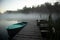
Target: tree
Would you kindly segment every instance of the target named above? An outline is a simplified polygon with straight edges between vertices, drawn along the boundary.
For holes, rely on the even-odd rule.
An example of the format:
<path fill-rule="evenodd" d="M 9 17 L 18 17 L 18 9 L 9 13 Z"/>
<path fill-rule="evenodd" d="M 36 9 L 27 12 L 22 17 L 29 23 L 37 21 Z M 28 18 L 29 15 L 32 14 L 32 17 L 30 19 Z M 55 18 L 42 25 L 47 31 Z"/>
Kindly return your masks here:
<path fill-rule="evenodd" d="M 56 13 L 60 13 L 60 6 L 59 2 L 56 2 L 54 5 L 54 9 Z"/>
<path fill-rule="evenodd" d="M 52 3 L 45 3 L 46 8 L 49 10 L 50 14 L 52 13 L 53 7 L 51 4 Z"/>

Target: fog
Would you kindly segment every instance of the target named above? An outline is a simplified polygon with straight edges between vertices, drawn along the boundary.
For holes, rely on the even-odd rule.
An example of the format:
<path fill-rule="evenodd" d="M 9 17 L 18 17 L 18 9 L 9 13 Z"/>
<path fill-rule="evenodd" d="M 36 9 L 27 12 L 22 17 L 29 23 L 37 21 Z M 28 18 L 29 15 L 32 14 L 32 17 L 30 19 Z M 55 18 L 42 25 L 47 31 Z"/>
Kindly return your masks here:
<path fill-rule="evenodd" d="M 39 20 L 48 20 L 49 18 L 49 14 L 43 13 L 27 13 L 29 14 L 25 13 L 14 13 L 16 14 L 12 13 L 7 13 L 3 14 L 0 14 L 0 27 L 4 28 L 8 27 L 8 26 L 13 24 L 16 23 L 26 21 L 26 22 L 30 21 Z M 59 17 L 60 17 L 59 15 L 53 13 L 52 15 L 52 19 L 53 21 L 57 19 Z"/>
<path fill-rule="evenodd" d="M 25 14 L 21 13 L 17 13 L 13 14 L 15 13 L 9 13 L 11 14 L 8 13 L 6 14 L 1 14 L 0 16 L 0 20 L 10 20 L 8 21 L 17 20 L 38 20 L 36 19 L 40 20 L 38 19 L 42 20 L 40 19 L 48 20 L 49 14 L 44 13 L 46 14 L 40 13 L 42 14 L 36 13 Z M 52 19 L 56 20 L 55 19 L 57 18 L 56 14 L 52 14 Z"/>

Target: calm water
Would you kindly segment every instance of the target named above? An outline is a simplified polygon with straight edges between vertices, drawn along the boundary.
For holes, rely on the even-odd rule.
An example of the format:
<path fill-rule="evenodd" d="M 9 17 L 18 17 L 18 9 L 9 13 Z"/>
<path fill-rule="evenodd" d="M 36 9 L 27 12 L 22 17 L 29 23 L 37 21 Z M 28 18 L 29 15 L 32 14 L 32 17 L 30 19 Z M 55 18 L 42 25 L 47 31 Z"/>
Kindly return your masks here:
<path fill-rule="evenodd" d="M 49 14 L 45 14 L 47 13 L 43 14 L 35 13 L 26 14 L 20 13 L 22 14 L 18 13 L 13 14 L 15 13 L 11 14 L 13 13 L 7 14 L 9 13 L 5 14 L 0 14 L 0 27 L 3 27 L 1 26 L 6 27 L 9 25 L 20 22 L 25 21 L 32 20 L 36 20 L 39 19 L 37 20 L 45 19 L 43 20 L 48 20 Z M 54 20 L 58 18 L 59 17 L 55 14 L 52 14 L 52 19 Z"/>
<path fill-rule="evenodd" d="M 8 33 L 6 29 L 9 25 L 11 25 L 15 23 L 17 23 L 17 21 L 12 21 L 0 20 L 0 38 L 1 36 L 4 40 L 8 40 Z"/>
<path fill-rule="evenodd" d="M 12 13 L 8 14 L 0 14 L 0 20 L 11 20 L 9 21 L 14 20 L 33 20 L 42 19 L 46 19 L 47 21 L 49 14 L 45 14 L 47 13 L 43 14 L 41 13 L 42 14 L 36 13 L 25 14 L 21 13 L 22 14 L 18 13 L 13 14 L 15 13 L 12 14 Z M 56 14 L 52 14 L 52 18 L 55 19 L 57 18 L 57 15 Z"/>
<path fill-rule="evenodd" d="M 33 14 L 35 13 L 25 14 L 16 13 L 14 14 L 0 14 L 0 34 L 5 34 L 3 35 L 8 36 L 8 34 L 6 28 L 10 25 L 20 22 L 25 21 L 36 20 L 39 19 L 37 20 L 45 19 L 43 20 L 48 20 L 48 18 L 49 14 L 39 14 L 37 13 Z M 53 20 L 57 19 L 59 17 L 55 14 L 53 14 L 52 17 Z"/>

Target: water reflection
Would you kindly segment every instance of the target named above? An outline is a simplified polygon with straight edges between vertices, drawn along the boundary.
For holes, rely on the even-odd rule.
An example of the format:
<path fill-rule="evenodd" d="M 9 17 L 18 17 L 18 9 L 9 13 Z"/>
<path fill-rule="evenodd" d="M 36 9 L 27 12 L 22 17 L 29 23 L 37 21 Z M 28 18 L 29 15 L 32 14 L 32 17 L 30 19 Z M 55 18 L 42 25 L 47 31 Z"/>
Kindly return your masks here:
<path fill-rule="evenodd" d="M 0 35 L 3 34 L 4 34 L 4 35 L 7 39 L 8 35 L 6 28 L 10 25 L 20 22 L 24 21 L 28 21 L 29 19 L 29 21 L 33 20 L 37 20 L 37 19 L 39 20 L 43 19 L 44 20 L 48 20 L 48 18 L 49 14 L 39 14 L 35 13 L 37 14 L 1 14 L 0 17 Z M 59 17 L 55 14 L 53 14 L 52 17 L 53 20 L 57 19 Z"/>
<path fill-rule="evenodd" d="M 27 20 L 27 21 L 30 20 L 38 20 L 36 19 L 40 20 L 43 19 L 44 20 L 48 20 L 49 14 L 44 13 L 46 14 L 40 13 L 42 14 L 37 13 L 33 14 L 35 13 L 25 14 L 20 13 L 22 14 L 18 13 L 15 13 L 17 14 L 11 13 L 13 14 L 1 14 L 0 17 L 0 27 L 5 27 L 5 28 L 9 25 L 19 22 Z M 58 18 L 58 16 L 56 14 L 52 14 L 52 19 L 54 20 Z"/>
<path fill-rule="evenodd" d="M 10 21 L 4 20 L 0 20 L 0 27 L 5 27 L 5 28 L 10 25 L 16 23 L 18 23 L 18 21 Z"/>
<path fill-rule="evenodd" d="M 2 40 L 8 40 L 8 36 L 9 38 L 6 28 L 10 25 L 17 23 L 17 21 L 12 21 L 0 20 L 0 38 L 2 38 Z"/>
<path fill-rule="evenodd" d="M 43 13 L 39 14 L 41 13 L 36 13 L 24 14 L 20 13 L 22 14 L 18 13 L 15 13 L 17 14 L 11 13 L 13 14 L 1 14 L 0 16 L 0 20 L 7 20 L 11 21 L 11 20 L 15 21 L 13 20 L 34 20 L 41 19 L 48 20 L 48 18 L 49 14 Z M 53 13 L 52 15 L 52 19 L 54 20 L 59 17 L 57 15 Z"/>

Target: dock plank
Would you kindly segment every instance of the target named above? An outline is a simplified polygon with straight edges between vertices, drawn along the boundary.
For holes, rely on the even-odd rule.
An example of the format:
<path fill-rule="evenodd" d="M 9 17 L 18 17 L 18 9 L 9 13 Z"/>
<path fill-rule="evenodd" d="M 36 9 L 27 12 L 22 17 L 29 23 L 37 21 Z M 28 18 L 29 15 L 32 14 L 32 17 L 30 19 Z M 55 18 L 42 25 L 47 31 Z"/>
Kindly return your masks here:
<path fill-rule="evenodd" d="M 39 27 L 36 26 L 35 22 L 28 22 L 27 26 L 22 29 L 22 30 L 17 33 L 17 35 L 11 40 L 42 40 L 42 39 Z"/>

